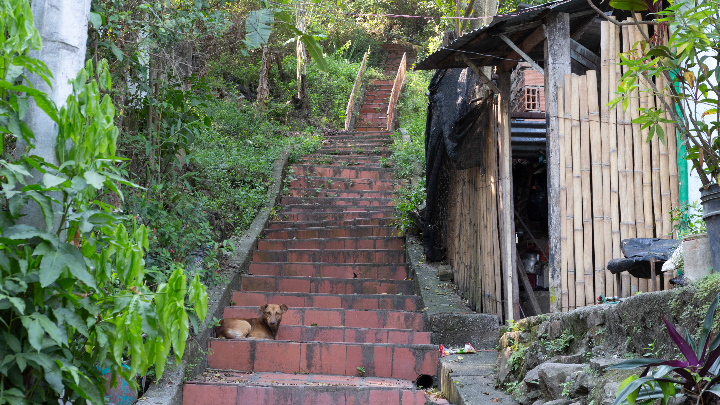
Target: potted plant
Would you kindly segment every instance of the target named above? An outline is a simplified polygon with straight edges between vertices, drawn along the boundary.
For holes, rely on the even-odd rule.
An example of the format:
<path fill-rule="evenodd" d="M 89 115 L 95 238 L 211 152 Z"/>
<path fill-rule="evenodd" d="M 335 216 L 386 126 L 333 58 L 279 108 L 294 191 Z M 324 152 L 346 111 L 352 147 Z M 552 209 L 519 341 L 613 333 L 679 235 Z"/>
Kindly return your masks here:
<path fill-rule="evenodd" d="M 675 224 L 674 227 L 682 241 L 681 247 L 682 259 L 679 266 L 676 266 L 676 270 L 682 271 L 685 277 L 691 281 L 695 281 L 710 273 L 712 268 L 711 253 L 706 230 L 706 224 L 699 212 L 699 205 L 695 202 L 672 210 L 672 219 Z"/>
<path fill-rule="evenodd" d="M 686 0 L 674 1 L 667 9 L 662 9 L 663 2 L 651 0 L 610 0 L 610 6 L 616 9 L 634 12 L 646 12 L 654 20 L 620 22 L 606 15 L 588 0 L 591 7 L 598 11 L 599 15 L 617 25 L 652 25 L 654 34 L 650 38 L 643 29 L 638 30 L 643 37 L 639 45 L 620 56 L 625 71 L 618 89 L 619 96 L 610 102 L 611 106 L 621 103 L 626 110 L 631 97 L 637 97 L 642 86 L 649 84 L 648 92 L 660 100 L 657 106 L 640 109 L 640 116 L 632 121 L 648 131 L 648 141 L 655 136 L 665 143 L 665 135 L 661 124 L 672 123 L 677 127 L 679 137 L 687 148 L 687 159 L 693 162 L 693 167 L 703 184 L 701 197 L 714 268 L 720 268 L 720 187 L 718 181 L 720 170 L 720 92 L 717 85 L 717 79 L 720 75 L 720 36 L 717 29 L 720 24 L 720 0 L 704 0 L 696 2 Z"/>

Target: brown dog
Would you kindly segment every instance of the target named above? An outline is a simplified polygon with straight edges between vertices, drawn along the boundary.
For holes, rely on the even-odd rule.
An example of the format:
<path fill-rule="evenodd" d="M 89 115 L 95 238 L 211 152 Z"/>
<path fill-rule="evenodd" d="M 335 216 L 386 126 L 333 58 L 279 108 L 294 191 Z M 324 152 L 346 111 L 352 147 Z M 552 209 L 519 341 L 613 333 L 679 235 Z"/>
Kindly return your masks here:
<path fill-rule="evenodd" d="M 217 338 L 237 339 L 247 338 L 256 339 L 269 339 L 276 340 L 282 316 L 288 309 L 287 305 L 265 304 L 260 307 L 261 317 L 248 319 L 234 318 L 223 319 L 219 326 L 215 327 L 215 333 Z"/>

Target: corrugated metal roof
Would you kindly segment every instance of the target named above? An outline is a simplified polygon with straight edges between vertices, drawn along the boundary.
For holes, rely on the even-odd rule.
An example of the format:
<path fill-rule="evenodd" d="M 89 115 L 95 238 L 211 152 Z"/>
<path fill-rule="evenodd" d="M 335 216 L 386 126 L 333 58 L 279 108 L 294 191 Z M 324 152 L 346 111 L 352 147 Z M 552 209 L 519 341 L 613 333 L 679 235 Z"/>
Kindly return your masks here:
<path fill-rule="evenodd" d="M 574 27 L 584 24 L 596 17 L 596 12 L 590 8 L 586 0 L 559 0 L 538 6 L 523 9 L 507 15 L 496 16 L 488 26 L 482 27 L 467 33 L 454 41 L 445 48 L 441 48 L 416 65 L 415 70 L 428 70 L 448 68 L 463 68 L 468 66 L 462 60 L 456 60 L 455 55 L 460 50 L 473 59 L 480 59 L 478 65 L 497 65 L 508 57 L 512 50 L 497 35 L 503 33 L 511 39 L 518 45 L 541 25 L 545 16 L 552 11 L 570 13 L 571 33 Z M 535 61 L 543 61 L 542 42 L 528 53 Z M 592 0 L 599 8 L 598 0 Z"/>

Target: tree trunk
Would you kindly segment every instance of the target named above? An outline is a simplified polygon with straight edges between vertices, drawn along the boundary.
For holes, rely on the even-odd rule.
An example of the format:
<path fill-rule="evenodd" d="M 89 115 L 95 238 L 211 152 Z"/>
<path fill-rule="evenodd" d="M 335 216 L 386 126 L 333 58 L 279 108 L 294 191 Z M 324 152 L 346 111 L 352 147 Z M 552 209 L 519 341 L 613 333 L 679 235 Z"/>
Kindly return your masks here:
<path fill-rule="evenodd" d="M 307 71 L 306 67 L 307 63 L 307 57 L 304 44 L 299 38 L 296 42 L 297 70 L 296 75 L 297 81 L 297 85 L 300 114 L 302 118 L 309 118 L 310 114 L 310 110 L 309 99 L 307 91 L 307 85 L 306 80 Z M 307 27 L 307 20 L 309 20 L 309 14 L 305 9 L 306 1 L 303 1 L 298 4 L 296 11 L 296 26 L 298 30 L 304 33 Z"/>
<path fill-rule="evenodd" d="M 259 83 L 257 89 L 257 105 L 258 109 L 264 111 L 269 97 L 268 75 L 270 66 L 270 54 L 267 45 L 262 45 L 262 56 L 259 79 Z"/>
<path fill-rule="evenodd" d="M 28 78 L 33 87 L 45 93 L 54 101 L 58 108 L 62 107 L 72 91 L 72 86 L 69 82 L 85 64 L 88 24 L 91 0 L 33 0 L 31 6 L 34 22 L 42 37 L 42 46 L 40 50 L 31 52 L 30 56 L 44 62 L 52 73 L 51 86 L 37 76 L 33 75 Z M 35 137 L 35 148 L 32 153 L 43 158 L 47 162 L 57 166 L 58 162 L 55 150 L 58 131 L 58 125 L 31 100 L 25 119 Z M 22 222 L 40 228 L 45 228 L 42 213 L 37 205 L 31 203 L 22 211 L 25 216 Z M 26 148 L 26 144 L 19 140 L 15 153 L 18 159 Z M 41 174 L 35 170 L 34 175 L 36 181 L 41 180 Z M 59 227 L 59 218 L 56 218 L 55 228 Z"/>

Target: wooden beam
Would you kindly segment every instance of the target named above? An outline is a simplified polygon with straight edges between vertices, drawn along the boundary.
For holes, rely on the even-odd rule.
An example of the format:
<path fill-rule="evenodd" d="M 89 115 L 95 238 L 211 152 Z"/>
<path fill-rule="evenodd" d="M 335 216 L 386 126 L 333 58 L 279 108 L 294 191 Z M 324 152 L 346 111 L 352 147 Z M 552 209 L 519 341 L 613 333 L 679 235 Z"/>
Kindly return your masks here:
<path fill-rule="evenodd" d="M 570 41 L 570 16 L 566 13 L 554 13 L 548 15 L 545 20 L 545 31 L 547 40 L 545 42 L 545 84 L 546 110 L 548 119 L 547 142 L 548 195 L 549 211 L 549 253 L 548 262 L 550 270 L 551 312 L 562 312 L 561 299 L 561 226 L 560 210 L 559 139 L 558 98 L 557 90 L 558 85 L 564 85 L 564 74 L 571 74 Z"/>
<path fill-rule="evenodd" d="M 465 62 L 470 68 L 483 82 L 486 85 L 494 92 L 498 95 L 500 92 L 499 88 L 483 73 L 481 69 L 464 54 L 462 54 L 458 57 Z"/>
<path fill-rule="evenodd" d="M 576 41 L 570 38 L 571 58 L 577 61 L 585 66 L 590 70 L 597 70 L 601 63 L 600 58 L 594 53 Z"/>
<path fill-rule="evenodd" d="M 544 28 L 542 25 L 536 29 L 536 30 L 523 40 L 519 47 L 523 52 L 527 53 L 540 43 L 545 40 L 545 35 Z M 501 65 L 504 70 L 510 70 L 517 62 L 511 61 L 504 61 Z M 514 59 L 520 56 L 517 52 L 514 51 L 508 55 L 508 59 Z"/>
<path fill-rule="evenodd" d="M 531 64 L 533 68 L 539 72 L 544 75 L 544 70 L 534 61 L 520 48 L 504 35 L 499 33 L 498 37 L 500 38 L 509 46 L 520 56 L 527 62 Z"/>

